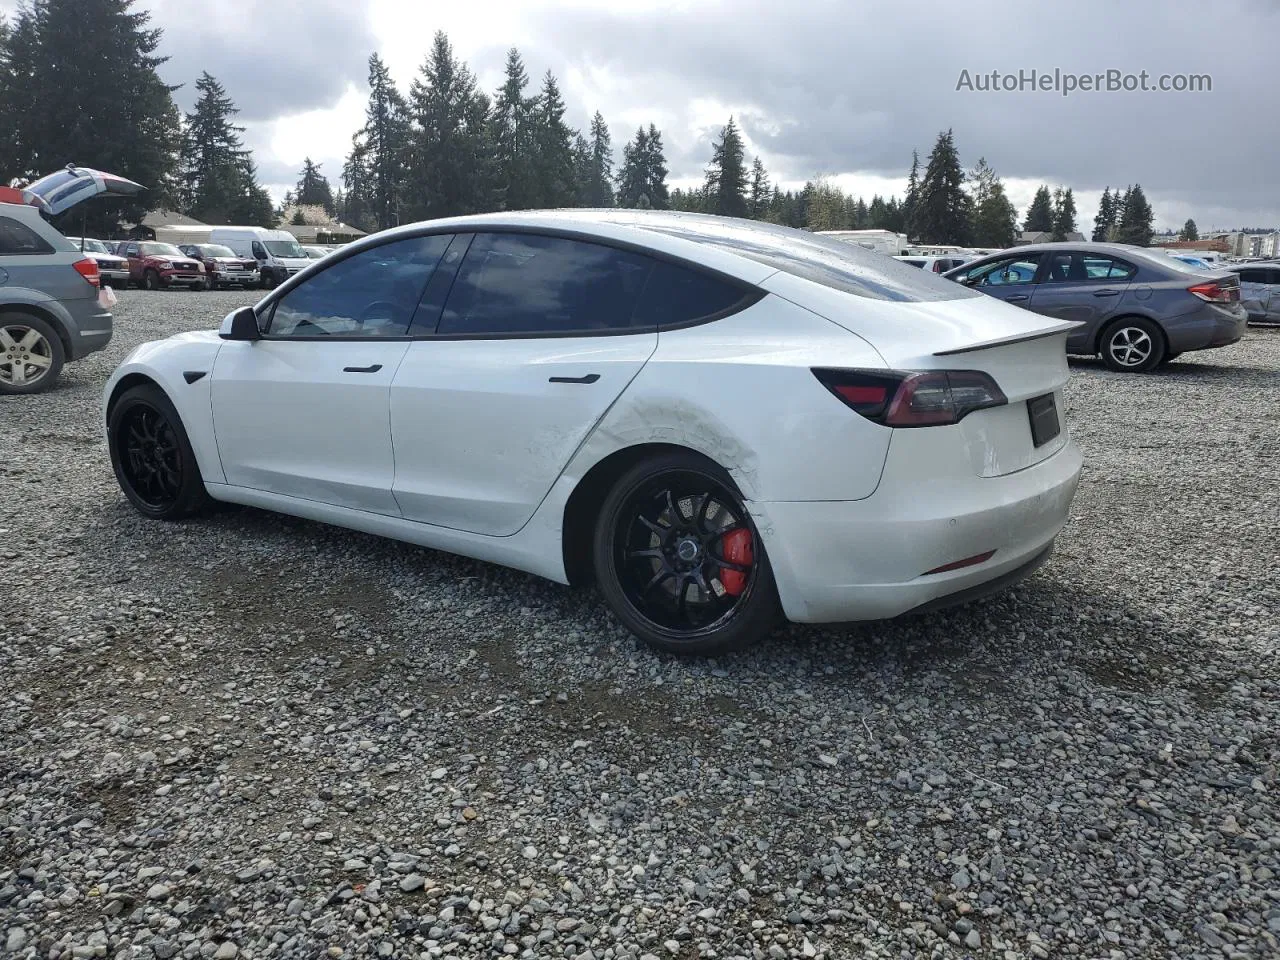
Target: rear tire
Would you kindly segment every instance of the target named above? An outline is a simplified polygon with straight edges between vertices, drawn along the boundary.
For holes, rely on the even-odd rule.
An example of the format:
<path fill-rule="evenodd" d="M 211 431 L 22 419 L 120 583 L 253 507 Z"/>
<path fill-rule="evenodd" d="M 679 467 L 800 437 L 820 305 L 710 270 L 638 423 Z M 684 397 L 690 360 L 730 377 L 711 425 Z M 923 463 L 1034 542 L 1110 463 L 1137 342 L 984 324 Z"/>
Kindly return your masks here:
<path fill-rule="evenodd" d="M 109 451 L 113 468 L 122 490 L 138 512 L 151 519 L 173 521 L 207 510 L 212 502 L 206 491 L 193 450 L 178 413 L 164 391 L 154 384 L 141 384 L 125 391 L 110 408 L 107 418 Z"/>
<path fill-rule="evenodd" d="M 65 362 L 65 349 L 58 333 L 47 321 L 24 313 L 0 313 L 0 395 L 21 395 L 38 393 L 48 389 L 55 383 Z"/>
<path fill-rule="evenodd" d="M 1107 326 L 1100 339 L 1100 348 L 1103 360 L 1108 368 L 1117 372 L 1149 372 L 1161 363 L 1166 351 L 1163 332 L 1154 322 L 1141 317 L 1121 317 Z"/>
<path fill-rule="evenodd" d="M 689 452 L 671 452 L 641 462 L 622 475 L 605 498 L 596 520 L 592 559 L 596 581 L 607 603 L 621 622 L 646 644 L 667 652 L 704 655 L 746 646 L 765 638 L 779 620 L 780 606 L 773 574 L 758 533 L 729 474 L 709 460 Z"/>

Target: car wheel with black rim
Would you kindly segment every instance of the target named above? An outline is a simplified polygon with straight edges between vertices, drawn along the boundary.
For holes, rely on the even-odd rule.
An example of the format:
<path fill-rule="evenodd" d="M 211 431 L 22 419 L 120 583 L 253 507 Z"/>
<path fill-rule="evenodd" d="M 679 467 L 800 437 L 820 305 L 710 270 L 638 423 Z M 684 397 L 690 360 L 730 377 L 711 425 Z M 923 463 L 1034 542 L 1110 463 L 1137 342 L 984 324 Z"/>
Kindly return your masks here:
<path fill-rule="evenodd" d="M 157 271 L 149 269 L 144 272 L 144 288 L 148 290 L 153 291 L 160 289 L 161 285 L 161 279 Z"/>
<path fill-rule="evenodd" d="M 649 645 L 668 652 L 706 654 L 745 646 L 766 636 L 778 620 L 779 603 L 773 575 L 757 531 L 731 478 L 723 469 L 696 454 L 675 452 L 640 462 L 620 477 L 606 497 L 597 518 L 593 547 L 594 574 L 604 597 L 624 625 Z"/>
<path fill-rule="evenodd" d="M 108 414 L 108 438 L 111 461 L 118 481 L 125 495 L 139 512 L 152 519 L 176 520 L 206 509 L 210 503 L 191 444 L 175 408 L 163 391 L 153 384 L 141 384 L 125 391 L 112 405 Z"/>
<path fill-rule="evenodd" d="M 0 313 L 0 394 L 31 394 L 40 392 L 51 387 L 58 377 L 65 360 L 65 350 L 57 331 L 46 321 L 30 315 L 17 313 Z"/>
<path fill-rule="evenodd" d="M 1107 327 L 1101 339 L 1101 350 L 1103 361 L 1109 369 L 1119 372 L 1145 372 L 1159 366 L 1165 354 L 1164 334 L 1152 321 L 1139 317 L 1125 317 L 1117 320 Z"/>

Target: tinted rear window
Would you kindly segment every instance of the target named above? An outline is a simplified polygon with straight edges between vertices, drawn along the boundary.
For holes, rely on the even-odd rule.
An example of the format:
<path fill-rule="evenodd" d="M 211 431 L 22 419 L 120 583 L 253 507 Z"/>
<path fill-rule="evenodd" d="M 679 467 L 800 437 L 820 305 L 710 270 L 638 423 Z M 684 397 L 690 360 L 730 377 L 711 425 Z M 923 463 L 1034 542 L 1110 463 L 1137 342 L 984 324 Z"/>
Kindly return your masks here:
<path fill-rule="evenodd" d="M 11 218 L 0 216 L 0 255 L 32 255 L 53 253 L 54 249 L 46 240 L 25 225 Z"/>
<path fill-rule="evenodd" d="M 982 295 L 931 273 L 850 243 L 769 224 L 703 216 L 657 223 L 638 222 L 634 225 L 656 232 L 722 249 L 807 280 L 851 294 L 881 300 L 912 302 L 957 299 Z"/>
<path fill-rule="evenodd" d="M 439 334 L 457 336 L 561 335 L 644 330 L 634 314 L 653 265 L 651 258 L 612 247 L 562 238 L 528 234 L 477 234 L 455 280 L 438 327 Z"/>

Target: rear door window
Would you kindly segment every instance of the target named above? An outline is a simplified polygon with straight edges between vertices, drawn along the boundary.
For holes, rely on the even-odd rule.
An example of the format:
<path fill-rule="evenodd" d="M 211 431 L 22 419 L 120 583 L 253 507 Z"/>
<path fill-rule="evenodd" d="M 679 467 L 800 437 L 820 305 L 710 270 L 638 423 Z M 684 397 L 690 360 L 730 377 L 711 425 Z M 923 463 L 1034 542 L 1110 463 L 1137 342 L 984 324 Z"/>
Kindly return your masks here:
<path fill-rule="evenodd" d="M 1104 256 L 1089 254 L 1080 255 L 1086 280 L 1130 280 L 1136 272 L 1136 267 L 1124 261 Z"/>
<path fill-rule="evenodd" d="M 468 337 L 599 335 L 656 329 L 651 316 L 642 316 L 636 311 L 654 263 L 649 257 L 613 247 L 568 238 L 518 233 L 476 234 L 453 284 L 438 325 L 439 336 Z"/>

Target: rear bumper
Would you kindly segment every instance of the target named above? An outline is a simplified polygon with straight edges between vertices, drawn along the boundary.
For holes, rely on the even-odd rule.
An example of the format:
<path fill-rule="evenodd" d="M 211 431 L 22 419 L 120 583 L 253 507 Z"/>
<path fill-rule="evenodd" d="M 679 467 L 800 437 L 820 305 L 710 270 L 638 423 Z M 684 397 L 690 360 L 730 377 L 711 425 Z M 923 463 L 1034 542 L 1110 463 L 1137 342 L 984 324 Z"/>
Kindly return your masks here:
<path fill-rule="evenodd" d="M 1249 316 L 1240 304 L 1223 307 L 1205 303 L 1200 309 L 1189 314 L 1165 321 L 1164 327 L 1169 340 L 1169 349 L 1176 353 L 1227 346 L 1240 340 L 1245 332 Z"/>
<path fill-rule="evenodd" d="M 892 454 L 878 491 L 860 501 L 756 502 L 748 504 L 769 554 L 786 616 L 795 622 L 839 622 L 890 618 L 914 610 L 963 602 L 1021 579 L 1043 562 L 1069 515 L 1083 462 L 1078 447 L 1069 440 L 1057 453 L 1034 465 L 1011 474 L 986 478 L 974 476 L 933 479 L 894 474 Z M 994 549 L 992 558 L 975 566 L 925 576 L 926 571 Z"/>
<path fill-rule="evenodd" d="M 113 318 L 112 313 L 99 309 L 96 297 L 82 302 L 88 307 L 84 310 L 70 309 L 71 304 L 64 302 L 69 308 L 69 312 L 76 326 L 74 330 L 69 330 L 70 349 L 68 360 L 77 360 L 89 354 L 104 349 L 110 341 L 113 331 Z"/>

